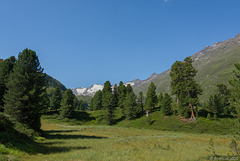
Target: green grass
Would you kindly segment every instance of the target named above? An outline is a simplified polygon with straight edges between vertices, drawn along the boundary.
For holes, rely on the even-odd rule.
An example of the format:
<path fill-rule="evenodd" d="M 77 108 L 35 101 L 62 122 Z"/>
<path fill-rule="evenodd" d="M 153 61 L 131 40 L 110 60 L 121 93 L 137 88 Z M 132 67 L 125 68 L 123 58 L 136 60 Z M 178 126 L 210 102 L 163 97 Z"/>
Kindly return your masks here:
<path fill-rule="evenodd" d="M 149 117 L 142 117 L 132 121 L 124 120 L 120 108 L 115 117 L 118 120 L 114 126 L 108 126 L 104 125 L 104 111 L 93 111 L 89 112 L 81 111 L 75 111 L 73 119 L 61 119 L 56 115 L 44 115 L 42 118 L 42 124 L 43 136 L 30 139 L 27 137 L 5 133 L 0 133 L 0 138 L 8 139 L 8 144 L 0 144 L 0 161 L 11 160 L 31 160 L 35 161 L 46 160 L 131 160 L 206 160 L 213 155 L 211 151 L 207 151 L 209 148 L 209 140 L 213 138 L 217 155 L 224 157 L 232 154 L 229 145 L 235 131 L 239 130 L 238 125 L 235 119 L 222 118 L 218 120 L 211 120 L 204 118 L 198 118 L 197 122 L 189 122 L 189 120 L 178 116 L 163 116 L 161 112 L 157 111 L 149 115 Z"/>
<path fill-rule="evenodd" d="M 179 116 L 163 116 L 163 114 L 159 111 L 150 114 L 148 118 L 144 116 L 138 119 L 130 121 L 128 120 L 124 120 L 118 123 L 117 126 L 124 127 L 143 128 L 148 129 L 152 129 L 164 131 L 173 131 L 184 132 L 200 134 L 204 133 L 215 134 L 220 134 L 224 135 L 229 134 L 234 135 L 239 129 L 239 124 L 237 120 L 235 119 L 227 118 L 223 118 L 216 120 L 209 119 L 201 117 L 197 118 L 197 122 L 188 121 L 190 120 Z"/>
<path fill-rule="evenodd" d="M 37 153 L 24 155 L 21 160 L 29 160 L 38 161 L 47 160 L 51 161 L 60 160 L 107 160 L 105 161 L 112 160 L 116 161 L 125 160 L 170 160 L 208 160 L 209 156 L 212 156 L 212 152 L 207 150 L 209 147 L 209 142 L 210 138 L 213 138 L 216 152 L 218 156 L 226 156 L 231 153 L 229 147 L 231 139 L 230 135 L 195 134 L 191 134 L 183 132 L 172 132 L 147 129 L 143 129 L 103 126 L 104 125 L 94 126 L 92 125 L 82 126 L 77 125 L 73 126 L 68 124 L 58 123 L 52 123 L 44 119 L 42 122 L 42 128 L 45 132 L 45 140 L 38 141 L 43 149 L 38 149 Z"/>

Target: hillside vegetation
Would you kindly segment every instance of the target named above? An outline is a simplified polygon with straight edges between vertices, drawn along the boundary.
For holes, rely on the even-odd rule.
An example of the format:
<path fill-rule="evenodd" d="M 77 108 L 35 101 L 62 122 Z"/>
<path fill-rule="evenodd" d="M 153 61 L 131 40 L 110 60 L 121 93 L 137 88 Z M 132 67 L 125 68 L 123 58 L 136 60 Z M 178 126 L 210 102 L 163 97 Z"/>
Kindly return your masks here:
<path fill-rule="evenodd" d="M 227 40 L 223 42 L 217 43 L 212 46 L 207 47 L 201 51 L 193 55 L 192 58 L 194 60 L 193 65 L 198 71 L 196 77 L 196 81 L 199 83 L 203 90 L 203 94 L 200 97 L 201 102 L 205 101 L 209 95 L 213 94 L 216 90 L 216 85 L 220 83 L 227 84 L 229 79 L 233 76 L 232 72 L 234 68 L 233 64 L 238 62 L 240 62 L 240 34 L 232 39 Z M 160 94 L 161 90 L 164 94 L 166 92 L 170 93 L 170 85 L 171 79 L 169 75 L 170 70 L 168 70 L 156 76 L 152 79 L 144 81 L 142 81 L 133 86 L 134 91 L 136 94 L 142 91 L 146 93 L 149 85 L 152 81 L 157 87 L 156 92 Z"/>

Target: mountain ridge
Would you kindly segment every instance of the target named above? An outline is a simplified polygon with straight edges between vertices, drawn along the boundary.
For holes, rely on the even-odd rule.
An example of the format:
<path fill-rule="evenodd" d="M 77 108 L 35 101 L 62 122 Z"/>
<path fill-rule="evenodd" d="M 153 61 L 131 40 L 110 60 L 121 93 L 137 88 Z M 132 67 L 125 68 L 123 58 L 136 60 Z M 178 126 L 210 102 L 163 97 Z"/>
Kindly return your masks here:
<path fill-rule="evenodd" d="M 220 83 L 228 84 L 228 80 L 232 77 L 232 70 L 234 69 L 233 64 L 240 61 L 240 33 L 234 37 L 225 41 L 221 42 L 217 42 L 211 46 L 206 47 L 191 56 L 193 60 L 193 65 L 198 71 L 196 76 L 196 80 L 202 87 L 204 91 L 202 96 L 199 98 L 204 101 L 210 94 L 213 94 L 216 89 L 216 85 Z M 170 93 L 170 85 L 171 79 L 169 75 L 171 69 L 169 69 L 159 74 L 156 78 L 151 80 L 157 87 L 157 95 L 160 91 Z M 139 91 L 143 91 L 145 94 L 150 83 L 147 79 L 138 84 L 132 87 L 137 95 Z"/>
<path fill-rule="evenodd" d="M 240 33 L 234 37 L 230 39 L 226 40 L 222 42 L 217 42 L 212 45 L 207 46 L 198 52 L 192 55 L 191 57 L 193 60 L 193 65 L 198 71 L 196 76 L 196 80 L 202 87 L 204 91 L 202 96 L 199 97 L 204 100 L 211 94 L 216 90 L 216 84 L 221 83 L 227 84 L 232 75 L 232 70 L 234 69 L 233 64 L 240 61 Z M 156 91 L 158 95 L 161 91 L 165 93 L 170 93 L 170 85 L 171 79 L 169 75 L 170 69 L 162 72 L 158 74 L 154 72 L 151 76 L 144 80 L 137 79 L 129 81 L 124 84 L 131 84 L 136 95 L 141 91 L 146 94 L 147 89 L 151 82 L 155 83 L 157 87 Z M 72 88 L 73 92 L 78 88 Z M 90 94 L 93 96 L 93 93 Z M 91 87 L 85 88 L 87 89 Z"/>

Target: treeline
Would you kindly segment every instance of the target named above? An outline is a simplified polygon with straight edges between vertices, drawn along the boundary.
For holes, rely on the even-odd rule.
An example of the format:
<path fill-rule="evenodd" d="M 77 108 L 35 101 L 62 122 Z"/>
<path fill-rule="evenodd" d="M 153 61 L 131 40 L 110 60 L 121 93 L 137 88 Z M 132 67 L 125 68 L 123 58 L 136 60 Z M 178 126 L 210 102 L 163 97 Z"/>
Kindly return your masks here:
<path fill-rule="evenodd" d="M 94 96 L 91 101 L 90 110 L 105 110 L 107 113 L 107 118 L 110 125 L 114 123 L 114 115 L 117 108 L 120 108 L 125 117 L 130 120 L 140 117 L 144 115 L 148 116 L 150 112 L 161 111 L 165 115 L 179 115 L 196 121 L 196 116 L 201 116 L 211 118 L 215 118 L 223 116 L 232 117 L 238 116 L 240 107 L 240 64 L 235 64 L 234 77 L 229 83 L 231 87 L 229 90 L 225 84 L 218 84 L 216 94 L 209 96 L 208 101 L 203 104 L 200 104 L 199 99 L 199 95 L 201 95 L 203 91 L 200 85 L 194 79 L 198 71 L 192 66 L 193 61 L 190 57 L 186 57 L 183 62 L 177 61 L 172 65 L 170 74 L 171 80 L 170 84 L 171 90 L 171 95 L 167 93 L 162 93 L 156 94 L 156 86 L 152 81 L 149 86 L 145 97 L 142 91 L 135 95 L 130 84 L 124 85 L 122 81 L 117 85 L 112 86 L 109 81 L 105 81 L 104 87 L 102 91 L 99 90 Z"/>

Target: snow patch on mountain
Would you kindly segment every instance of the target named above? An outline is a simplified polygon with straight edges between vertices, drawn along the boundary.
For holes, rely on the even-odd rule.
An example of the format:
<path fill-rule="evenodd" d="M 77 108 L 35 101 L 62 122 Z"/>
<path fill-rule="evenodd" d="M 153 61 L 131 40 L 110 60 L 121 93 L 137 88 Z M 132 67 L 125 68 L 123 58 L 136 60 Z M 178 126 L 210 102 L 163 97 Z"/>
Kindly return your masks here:
<path fill-rule="evenodd" d="M 87 88 L 79 87 L 81 88 L 73 88 L 72 90 L 74 95 L 79 96 L 89 96 L 93 97 L 97 91 L 102 90 L 104 86 L 103 85 L 95 84 Z M 130 81 L 132 82 L 128 82 L 123 85 L 127 86 L 129 83 L 132 87 L 133 86 L 135 85 L 134 81 Z M 114 85 L 113 87 L 112 85 L 112 91 L 113 89 Z"/>
<path fill-rule="evenodd" d="M 83 95 L 84 96 L 89 96 L 93 97 L 98 90 L 102 90 L 103 89 L 103 85 L 95 84 L 90 87 L 86 88 L 81 87 L 79 88 L 73 88 L 72 90 L 74 95 L 75 94 L 77 96 Z"/>

